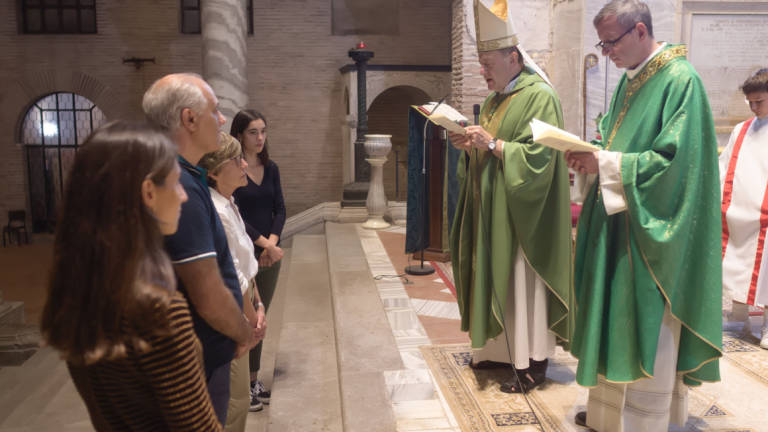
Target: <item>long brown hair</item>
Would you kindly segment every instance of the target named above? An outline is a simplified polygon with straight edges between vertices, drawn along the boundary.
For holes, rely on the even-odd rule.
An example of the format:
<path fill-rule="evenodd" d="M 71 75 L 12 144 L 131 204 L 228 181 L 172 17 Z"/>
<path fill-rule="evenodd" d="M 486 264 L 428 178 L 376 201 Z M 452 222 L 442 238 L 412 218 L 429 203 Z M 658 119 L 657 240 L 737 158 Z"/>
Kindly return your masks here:
<path fill-rule="evenodd" d="M 111 122 L 93 133 L 78 150 L 67 186 L 57 228 L 54 249 L 54 261 L 50 278 L 46 303 L 42 315 L 41 330 L 47 343 L 62 352 L 66 360 L 78 364 L 91 364 L 100 360 L 121 358 L 131 348 L 143 351 L 149 347 L 144 338 L 150 334 L 164 333 L 168 331 L 167 309 L 171 292 L 175 289 L 175 281 L 169 259 L 163 248 L 163 238 L 156 219 L 144 204 L 141 193 L 143 180 L 148 179 L 160 187 L 177 162 L 175 148 L 167 135 L 155 125 Z"/>
<path fill-rule="evenodd" d="M 238 112 L 233 119 L 230 130 L 230 135 L 240 140 L 240 135 L 243 135 L 251 122 L 259 119 L 263 121 L 266 128 L 267 124 L 267 121 L 263 114 L 257 111 L 250 109 L 246 109 Z M 269 164 L 268 140 L 266 138 L 262 152 L 257 155 L 262 164 L 266 168 Z"/>

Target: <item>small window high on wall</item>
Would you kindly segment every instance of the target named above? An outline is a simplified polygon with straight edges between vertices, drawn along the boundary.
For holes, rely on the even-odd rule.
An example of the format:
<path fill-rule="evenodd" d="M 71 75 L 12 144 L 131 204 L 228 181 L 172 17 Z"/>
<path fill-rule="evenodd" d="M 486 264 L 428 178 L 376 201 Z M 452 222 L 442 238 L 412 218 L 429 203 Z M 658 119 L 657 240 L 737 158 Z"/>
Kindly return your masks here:
<path fill-rule="evenodd" d="M 201 0 L 181 0 L 181 32 L 185 34 L 201 34 Z M 253 35 L 254 31 L 253 16 L 253 0 L 246 0 L 246 8 L 247 30 L 247 35 Z"/>
<path fill-rule="evenodd" d="M 95 0 L 20 0 L 20 12 L 21 32 L 29 34 L 90 34 L 97 33 Z"/>
<path fill-rule="evenodd" d="M 60 92 L 48 95 L 40 99 L 29 108 L 22 125 L 21 138 L 24 145 L 27 166 L 31 216 L 34 232 L 51 231 L 55 228 L 56 210 L 60 204 L 64 189 L 77 149 L 94 129 L 105 123 L 106 119 L 102 111 L 90 100 L 77 94 Z"/>

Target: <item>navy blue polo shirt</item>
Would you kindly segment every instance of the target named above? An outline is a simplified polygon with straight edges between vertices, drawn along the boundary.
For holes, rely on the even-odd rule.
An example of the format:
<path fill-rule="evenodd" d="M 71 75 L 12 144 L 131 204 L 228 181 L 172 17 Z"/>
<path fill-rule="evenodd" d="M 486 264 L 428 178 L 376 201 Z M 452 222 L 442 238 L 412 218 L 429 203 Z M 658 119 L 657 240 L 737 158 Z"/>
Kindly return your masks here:
<path fill-rule="evenodd" d="M 202 259 L 215 257 L 224 283 L 231 292 L 241 309 L 243 300 L 237 275 L 227 242 L 226 234 L 213 204 L 207 184 L 205 170 L 191 164 L 179 155 L 181 170 L 180 181 L 188 196 L 188 201 L 182 204 L 177 233 L 165 237 L 165 246 L 173 264 L 182 264 Z M 195 331 L 202 344 L 205 364 L 206 377 L 210 376 L 211 371 L 232 360 L 236 346 L 234 341 L 211 327 L 197 312 L 194 304 L 190 300 L 189 305 L 192 315 Z M 183 282 L 177 277 L 178 289 L 189 298 Z"/>

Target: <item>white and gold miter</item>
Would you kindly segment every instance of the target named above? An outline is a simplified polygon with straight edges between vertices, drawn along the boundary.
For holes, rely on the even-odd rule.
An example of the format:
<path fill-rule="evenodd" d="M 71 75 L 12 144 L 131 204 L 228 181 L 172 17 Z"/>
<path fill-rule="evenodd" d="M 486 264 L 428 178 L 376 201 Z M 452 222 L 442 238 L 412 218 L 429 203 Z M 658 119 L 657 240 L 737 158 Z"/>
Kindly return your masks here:
<path fill-rule="evenodd" d="M 518 45 L 518 40 L 514 30 L 513 25 L 508 15 L 507 0 L 474 0 L 474 8 L 476 37 L 478 52 L 493 51 Z M 491 1 L 492 5 L 486 6 Z"/>
<path fill-rule="evenodd" d="M 478 53 L 497 50 L 516 46 L 525 63 L 529 66 L 551 86 L 553 86 L 547 75 L 528 54 L 519 42 L 514 30 L 513 24 L 508 13 L 507 0 L 474 0 L 475 29 Z"/>

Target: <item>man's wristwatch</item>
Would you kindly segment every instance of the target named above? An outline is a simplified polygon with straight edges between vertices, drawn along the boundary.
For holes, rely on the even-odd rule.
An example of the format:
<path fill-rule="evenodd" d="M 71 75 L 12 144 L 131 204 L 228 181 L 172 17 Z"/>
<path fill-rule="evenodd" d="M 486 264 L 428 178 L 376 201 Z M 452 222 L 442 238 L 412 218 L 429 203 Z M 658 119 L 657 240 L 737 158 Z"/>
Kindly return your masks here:
<path fill-rule="evenodd" d="M 492 138 L 489 142 L 487 147 L 490 152 L 491 150 L 491 152 L 495 150 L 497 146 L 497 142 L 496 138 Z"/>

